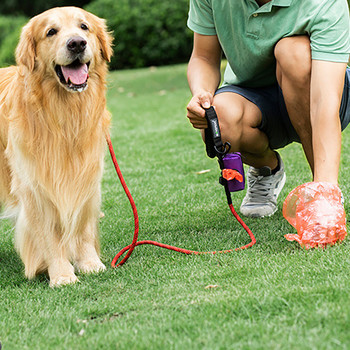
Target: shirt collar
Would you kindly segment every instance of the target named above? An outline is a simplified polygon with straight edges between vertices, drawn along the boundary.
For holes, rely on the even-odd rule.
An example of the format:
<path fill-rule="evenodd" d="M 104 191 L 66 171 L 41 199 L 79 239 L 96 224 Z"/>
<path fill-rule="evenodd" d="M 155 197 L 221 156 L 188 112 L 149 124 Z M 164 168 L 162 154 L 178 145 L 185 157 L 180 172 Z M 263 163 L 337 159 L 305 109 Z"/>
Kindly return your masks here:
<path fill-rule="evenodd" d="M 287 7 L 289 7 L 291 4 L 293 0 L 273 0 L 272 1 L 271 0 L 272 6 Z"/>
<path fill-rule="evenodd" d="M 289 7 L 291 4 L 293 0 L 273 0 L 271 1 L 260 7 L 259 6 L 255 12 L 256 13 L 264 13 L 271 12 L 273 6 L 280 7 Z M 258 6 L 255 0 L 249 0 L 252 1 L 257 6 Z"/>

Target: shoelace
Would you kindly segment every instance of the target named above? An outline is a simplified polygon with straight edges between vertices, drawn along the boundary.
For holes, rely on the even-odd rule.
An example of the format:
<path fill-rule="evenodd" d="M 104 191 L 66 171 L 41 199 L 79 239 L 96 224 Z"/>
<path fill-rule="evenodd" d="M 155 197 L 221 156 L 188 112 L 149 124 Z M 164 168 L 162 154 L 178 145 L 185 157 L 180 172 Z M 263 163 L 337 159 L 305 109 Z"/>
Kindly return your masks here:
<path fill-rule="evenodd" d="M 248 178 L 249 188 L 248 186 L 249 195 L 250 199 L 257 203 L 262 203 L 266 202 L 266 198 L 270 196 L 273 190 L 273 181 L 272 176 L 262 176 L 256 175 L 251 171 L 250 170 L 250 175 Z M 254 191 L 251 190 L 254 188 Z"/>

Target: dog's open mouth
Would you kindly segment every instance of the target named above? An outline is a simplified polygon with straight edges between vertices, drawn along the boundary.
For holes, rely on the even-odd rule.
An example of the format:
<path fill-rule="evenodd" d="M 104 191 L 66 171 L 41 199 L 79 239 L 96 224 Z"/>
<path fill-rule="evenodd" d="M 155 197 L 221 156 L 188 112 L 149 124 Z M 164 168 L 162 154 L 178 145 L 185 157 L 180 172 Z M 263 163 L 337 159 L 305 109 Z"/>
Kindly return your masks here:
<path fill-rule="evenodd" d="M 55 68 L 56 73 L 60 80 L 63 85 L 70 90 L 81 92 L 84 91 L 87 86 L 87 81 L 89 77 L 88 70 L 89 72 L 89 63 L 81 63 L 78 59 L 71 64 L 66 66 L 56 65 Z"/>

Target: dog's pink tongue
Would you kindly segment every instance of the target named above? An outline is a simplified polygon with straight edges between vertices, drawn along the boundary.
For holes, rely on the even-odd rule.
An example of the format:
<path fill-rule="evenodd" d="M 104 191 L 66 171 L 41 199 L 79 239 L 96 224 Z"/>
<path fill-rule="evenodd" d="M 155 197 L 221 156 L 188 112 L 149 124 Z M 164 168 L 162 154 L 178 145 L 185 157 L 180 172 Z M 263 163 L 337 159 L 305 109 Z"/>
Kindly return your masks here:
<path fill-rule="evenodd" d="M 69 79 L 73 84 L 78 85 L 84 84 L 87 80 L 88 76 L 88 68 L 86 64 L 83 64 L 79 66 L 70 67 L 72 66 L 61 66 L 62 72 L 67 83 L 69 82 Z"/>

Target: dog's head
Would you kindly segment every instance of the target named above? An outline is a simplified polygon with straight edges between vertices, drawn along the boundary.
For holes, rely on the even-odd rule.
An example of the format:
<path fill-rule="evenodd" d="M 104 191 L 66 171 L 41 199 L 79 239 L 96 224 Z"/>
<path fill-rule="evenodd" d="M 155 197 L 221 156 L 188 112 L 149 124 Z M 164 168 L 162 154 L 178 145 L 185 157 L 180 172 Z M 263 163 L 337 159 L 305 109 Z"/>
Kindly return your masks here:
<path fill-rule="evenodd" d="M 58 84 L 69 91 L 83 91 L 87 88 L 89 75 L 106 61 L 110 61 L 112 50 L 111 46 L 112 38 L 106 29 L 105 21 L 86 11 L 75 7 L 63 7 L 59 8 L 54 8 L 32 18 L 27 25 L 23 28 L 20 40 L 16 50 L 16 60 L 18 65 L 24 67 L 30 71 L 41 70 L 43 74 L 56 79 Z"/>

